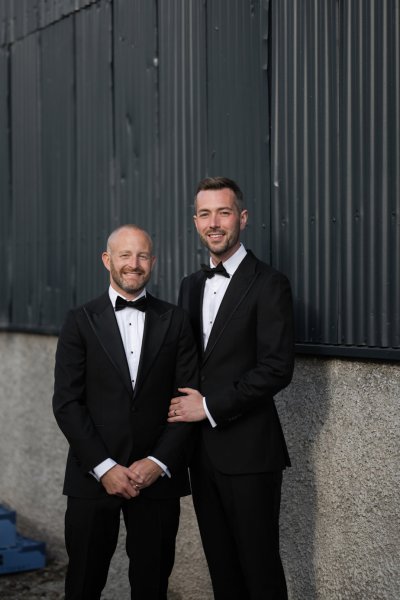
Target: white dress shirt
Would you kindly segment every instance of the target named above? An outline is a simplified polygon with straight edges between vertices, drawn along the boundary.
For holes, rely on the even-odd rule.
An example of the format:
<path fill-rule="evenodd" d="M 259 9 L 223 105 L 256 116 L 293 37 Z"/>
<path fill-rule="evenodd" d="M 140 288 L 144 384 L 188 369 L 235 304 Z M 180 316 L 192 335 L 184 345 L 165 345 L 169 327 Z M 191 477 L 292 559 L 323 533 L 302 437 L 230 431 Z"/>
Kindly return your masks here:
<path fill-rule="evenodd" d="M 211 278 L 207 278 L 204 289 L 202 311 L 203 335 L 203 347 L 206 348 L 215 319 L 226 291 L 234 274 L 247 253 L 242 243 L 237 251 L 226 261 L 222 263 L 230 277 L 228 278 L 220 274 L 216 274 Z M 203 398 L 203 406 L 210 424 L 214 427 L 217 425 L 207 407 L 206 398 Z M 215 267 L 210 257 L 210 267 Z"/>
<path fill-rule="evenodd" d="M 144 331 L 145 317 L 145 312 L 129 307 L 127 307 L 122 310 L 115 311 L 115 314 L 124 348 L 129 368 L 130 376 L 133 389 L 135 386 L 137 376 Z M 109 292 L 110 299 L 114 308 L 118 296 L 125 298 L 119 294 L 110 285 Z M 147 296 L 144 289 L 135 300 Z"/>
<path fill-rule="evenodd" d="M 133 389 L 135 387 L 137 376 L 142 344 L 145 320 L 145 312 L 130 307 L 126 307 L 122 310 L 116 311 L 115 314 L 126 355 Z M 93 469 L 93 474 L 98 480 L 110 469 L 117 464 L 113 459 L 107 458 Z M 110 285 L 109 290 L 109 296 L 114 310 L 117 297 L 120 296 L 127 300 L 128 299 L 120 294 Z M 157 459 L 151 456 L 147 457 L 152 460 L 161 467 L 166 474 L 170 476 L 167 466 Z M 135 300 L 147 295 L 144 289 Z"/>

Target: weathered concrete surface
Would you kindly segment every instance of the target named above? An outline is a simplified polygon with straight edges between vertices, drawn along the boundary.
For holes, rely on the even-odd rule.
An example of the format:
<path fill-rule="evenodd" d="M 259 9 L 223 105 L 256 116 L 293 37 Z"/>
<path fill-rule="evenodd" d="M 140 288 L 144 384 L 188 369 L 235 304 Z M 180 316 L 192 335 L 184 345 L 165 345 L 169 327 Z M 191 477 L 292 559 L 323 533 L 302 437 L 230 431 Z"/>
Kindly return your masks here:
<path fill-rule="evenodd" d="M 286 472 L 283 496 L 281 535 L 283 552 L 292 599 L 348 600 L 393 600 L 400 598 L 399 475 L 400 365 L 396 364 L 303 358 L 298 360 L 293 384 L 279 396 L 278 406 L 294 466 Z"/>
<path fill-rule="evenodd" d="M 399 487 L 400 365 L 396 364 L 298 357 L 293 384 L 276 398 L 293 465 L 285 474 L 282 506 L 281 543 L 291 600 L 397 600 L 400 596 Z M 21 334 L 1 333 L 0 339 L 0 502 L 8 504 L 18 512 L 18 528 L 22 533 L 46 541 L 50 557 L 61 563 L 65 560 L 62 529 L 65 500 L 61 494 L 66 452 L 66 443 L 54 420 L 51 409 L 55 338 Z M 190 499 L 184 499 L 175 566 L 170 585 L 170 600 L 208 600 L 213 598 Z M 123 600 L 129 598 L 122 530 L 118 551 L 114 559 L 104 596 L 105 600 Z M 5 580 L 0 577 L 0 592 Z"/>

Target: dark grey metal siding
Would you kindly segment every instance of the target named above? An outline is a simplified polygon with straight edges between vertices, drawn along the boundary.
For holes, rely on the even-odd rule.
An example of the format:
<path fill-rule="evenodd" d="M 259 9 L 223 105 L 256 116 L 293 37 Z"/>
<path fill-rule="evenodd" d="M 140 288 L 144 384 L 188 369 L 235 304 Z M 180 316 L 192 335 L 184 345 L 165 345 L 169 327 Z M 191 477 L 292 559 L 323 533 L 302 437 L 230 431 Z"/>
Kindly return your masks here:
<path fill-rule="evenodd" d="M 107 1 L 103 0 L 90 9 L 77 12 L 75 19 L 75 51 L 76 161 L 76 194 L 75 217 L 76 257 L 76 271 L 77 291 L 76 300 L 78 304 L 90 297 L 104 279 L 104 269 L 99 256 L 104 247 L 104 241 L 107 236 L 111 214 L 110 200 L 112 196 L 113 121 L 112 104 L 112 5 Z"/>
<path fill-rule="evenodd" d="M 206 42 L 207 20 L 206 2 L 173 0 L 168 3 L 158 2 L 158 66 L 159 88 L 158 102 L 159 118 L 159 163 L 160 173 L 159 206 L 160 216 L 158 237 L 160 250 L 160 264 L 166 262 L 164 270 L 160 272 L 159 291 L 160 295 L 176 278 L 177 273 L 181 276 L 185 273 L 191 272 L 200 261 L 197 241 L 193 226 L 193 188 L 207 169 L 207 65 Z M 177 286 L 175 282 L 175 297 Z"/>
<path fill-rule="evenodd" d="M 381 347 L 400 346 L 400 296 L 399 292 L 400 270 L 399 234 L 400 220 L 400 155 L 399 151 L 400 119 L 400 102 L 399 1 L 381 1 L 341 3 L 340 18 L 342 35 L 341 50 L 341 77 L 343 81 L 340 91 L 340 196 L 341 226 L 340 235 L 342 281 L 340 293 L 341 305 L 347 309 L 342 311 L 338 326 L 339 342 Z"/>
<path fill-rule="evenodd" d="M 208 98 L 209 130 L 208 152 L 209 164 L 213 174 L 223 173 L 239 182 L 245 191 L 250 216 L 246 241 L 249 246 L 266 261 L 270 260 L 270 199 L 269 162 L 269 117 L 268 94 L 268 19 L 267 2 L 249 2 L 224 0 L 220 2 L 208 2 L 209 18 L 207 44 L 209 70 L 208 81 Z"/>
<path fill-rule="evenodd" d="M 12 278 L 11 257 L 11 234 L 10 230 L 11 218 L 11 184 L 10 180 L 11 174 L 10 166 L 11 162 L 10 154 L 9 115 L 8 105 L 9 91 L 9 52 L 7 48 L 0 48 L 0 256 L 2 257 L 3 267 L 1 280 L 0 309 L 0 323 L 5 324 L 9 323 L 9 318 L 11 302 L 11 282 Z"/>
<path fill-rule="evenodd" d="M 40 126 L 40 88 L 39 37 L 37 33 L 32 35 L 14 44 L 11 49 L 11 121 L 12 149 L 11 156 L 12 178 L 12 219 L 9 225 L 11 233 L 11 267 L 12 271 L 11 288 L 11 322 L 24 324 L 39 321 L 42 308 L 42 296 L 45 289 L 43 275 L 43 248 L 46 243 L 43 234 L 44 218 L 46 203 L 42 202 L 41 175 L 41 141 L 39 136 Z"/>
<path fill-rule="evenodd" d="M 156 6 L 154 2 L 122 0 L 114 4 L 113 37 L 113 111 L 114 133 L 114 154 L 113 185 L 115 189 L 110 206 L 112 219 L 112 227 L 128 221 L 137 222 L 150 231 L 153 236 L 157 234 L 154 218 L 159 178 L 158 154 L 157 75 L 157 17 Z"/>
<path fill-rule="evenodd" d="M 271 54 L 272 207 L 273 237 L 272 259 L 275 265 L 289 274 L 296 300 L 297 339 L 302 342 L 329 344 L 338 343 L 337 328 L 340 306 L 337 287 L 340 245 L 338 235 L 339 166 L 338 131 L 338 31 L 337 2 L 293 2 L 285 1 L 273 3 L 271 14 L 272 21 Z"/>
<path fill-rule="evenodd" d="M 181 276 L 195 269 L 204 256 L 192 224 L 192 197 L 197 181 L 205 175 L 225 174 L 237 180 L 245 192 L 250 216 L 245 245 L 290 276 L 295 295 L 299 350 L 400 358 L 399 110 L 399 7 L 395 0 L 379 1 L 199 0 L 23 0 L 12 3 L 0 0 L 0 247 L 8 263 L 0 300 L 0 328 L 56 332 L 67 308 L 85 300 L 104 289 L 108 278 L 99 258 L 108 232 L 123 222 L 135 222 L 148 229 L 154 239 L 159 260 L 152 284 L 153 292 L 174 301 Z"/>
<path fill-rule="evenodd" d="M 74 63 L 74 24 L 72 19 L 65 19 L 41 32 L 41 126 L 42 202 L 44 206 L 41 255 L 44 268 L 42 326 L 54 327 L 67 304 L 71 306 L 76 302 L 77 276 L 75 267 L 77 243 L 76 196 L 76 178 L 75 149 L 76 145 Z"/>
<path fill-rule="evenodd" d="M 53 23 L 72 13 L 99 0 L 0 0 L 0 45 L 9 44 Z"/>
<path fill-rule="evenodd" d="M 308 2 L 282 1 L 272 2 L 271 128 L 272 132 L 272 197 L 273 241 L 272 262 L 289 274 L 296 297 L 297 338 L 303 351 L 398 358 L 400 342 L 400 188 L 399 184 L 400 168 L 400 100 L 399 3 L 395 0 L 380 2 L 375 0 Z"/>

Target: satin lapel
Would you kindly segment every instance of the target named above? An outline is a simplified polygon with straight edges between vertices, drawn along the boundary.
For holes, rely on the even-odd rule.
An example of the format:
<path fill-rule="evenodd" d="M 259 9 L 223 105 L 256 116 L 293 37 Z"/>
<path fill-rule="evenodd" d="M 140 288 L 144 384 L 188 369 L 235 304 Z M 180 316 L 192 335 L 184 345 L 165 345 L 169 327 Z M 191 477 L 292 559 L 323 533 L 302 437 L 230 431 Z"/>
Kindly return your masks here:
<path fill-rule="evenodd" d="M 148 293 L 149 304 L 146 315 L 142 346 L 137 378 L 134 394 L 135 396 L 143 383 L 150 370 L 152 365 L 162 346 L 166 335 L 169 328 L 172 316 L 172 309 L 161 311 Z"/>
<path fill-rule="evenodd" d="M 204 353 L 203 364 L 207 361 L 214 348 L 220 339 L 230 320 L 235 312 L 242 303 L 256 280 L 258 276 L 254 269 L 255 265 L 255 260 L 253 254 L 248 254 L 233 276 L 222 301 L 209 337 L 208 343 Z"/>
<path fill-rule="evenodd" d="M 108 298 L 108 302 L 102 310 L 98 312 L 85 307 L 85 312 L 92 328 L 100 343 L 114 367 L 121 378 L 129 393 L 132 394 L 133 390 L 127 361 L 123 344 L 111 302 Z"/>
<path fill-rule="evenodd" d="M 189 312 L 191 316 L 191 321 L 196 341 L 199 340 L 199 349 L 203 354 L 204 350 L 203 325 L 202 316 L 202 310 L 204 291 L 206 276 L 202 273 L 200 273 L 198 279 L 190 290 L 189 307 Z"/>

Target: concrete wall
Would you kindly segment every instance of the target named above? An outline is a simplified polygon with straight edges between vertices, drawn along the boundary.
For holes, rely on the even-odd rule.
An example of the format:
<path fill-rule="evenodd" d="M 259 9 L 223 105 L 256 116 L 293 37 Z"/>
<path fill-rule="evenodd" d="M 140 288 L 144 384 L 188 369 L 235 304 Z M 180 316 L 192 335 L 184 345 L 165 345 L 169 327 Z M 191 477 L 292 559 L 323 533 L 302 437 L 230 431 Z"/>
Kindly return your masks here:
<path fill-rule="evenodd" d="M 293 465 L 285 474 L 281 520 L 281 545 L 289 586 L 290 600 L 397 600 L 400 596 L 399 490 L 400 364 L 298 357 L 293 384 L 276 398 Z M 67 445 L 54 420 L 51 409 L 55 338 L 30 335 L 1 333 L 0 339 L 0 503 L 7 503 L 17 511 L 18 529 L 23 533 L 47 542 L 49 556 L 61 561 L 65 560 L 62 529 L 65 500 L 61 494 Z M 171 581 L 171 600 L 207 600 L 213 598 L 190 499 L 184 499 L 175 568 Z M 122 534 L 118 550 L 114 559 L 104 598 L 108 600 L 128 598 Z"/>

